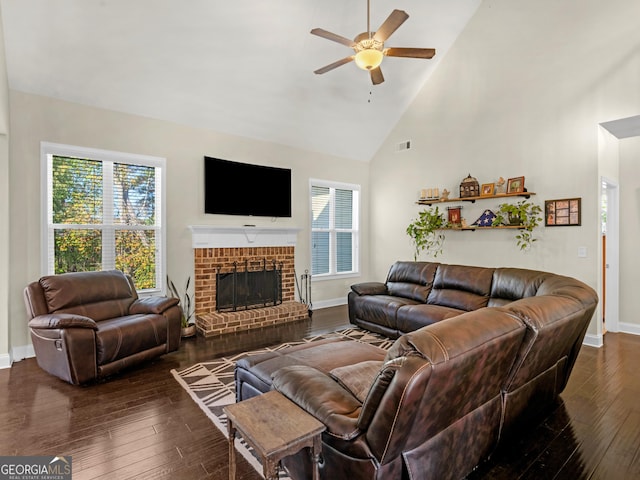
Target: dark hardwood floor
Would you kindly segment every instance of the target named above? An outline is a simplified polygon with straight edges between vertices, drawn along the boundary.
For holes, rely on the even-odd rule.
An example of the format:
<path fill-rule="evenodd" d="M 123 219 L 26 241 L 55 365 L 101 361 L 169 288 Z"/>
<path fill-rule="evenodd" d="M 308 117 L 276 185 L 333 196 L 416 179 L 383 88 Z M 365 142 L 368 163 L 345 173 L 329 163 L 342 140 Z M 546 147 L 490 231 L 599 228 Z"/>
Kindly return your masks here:
<path fill-rule="evenodd" d="M 33 358 L 15 363 L 11 369 L 0 370 L 0 455 L 72 455 L 74 479 L 228 479 L 227 443 L 224 437 L 172 377 L 168 370 L 225 355 L 297 339 L 307 335 L 334 330 L 348 324 L 345 306 L 314 311 L 312 319 L 280 327 L 211 339 L 197 338 L 184 340 L 179 351 L 124 372 L 106 381 L 83 387 L 71 386 L 41 371 Z M 568 386 L 556 408 L 535 426 L 525 429 L 470 475 L 467 479 L 639 479 L 640 473 L 640 336 L 607 333 L 604 348 L 583 347 Z M 237 479 L 256 480 L 261 477 L 239 455 Z"/>

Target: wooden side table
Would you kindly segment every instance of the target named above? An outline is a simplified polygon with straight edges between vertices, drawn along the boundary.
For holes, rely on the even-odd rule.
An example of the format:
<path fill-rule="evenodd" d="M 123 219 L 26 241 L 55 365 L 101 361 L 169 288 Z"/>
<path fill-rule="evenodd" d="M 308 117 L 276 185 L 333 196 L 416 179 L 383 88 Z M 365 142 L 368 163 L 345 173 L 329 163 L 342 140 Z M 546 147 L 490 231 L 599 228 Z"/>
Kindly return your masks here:
<path fill-rule="evenodd" d="M 319 462 L 321 450 L 321 433 L 326 429 L 323 424 L 277 391 L 271 391 L 235 404 L 228 405 L 223 409 L 228 419 L 229 447 L 229 479 L 235 480 L 236 461 L 234 440 L 237 432 L 252 446 L 262 459 L 263 471 L 266 480 L 277 480 L 278 466 L 281 459 L 297 452 L 306 447 L 310 447 L 313 466 L 313 480 L 319 480 Z"/>

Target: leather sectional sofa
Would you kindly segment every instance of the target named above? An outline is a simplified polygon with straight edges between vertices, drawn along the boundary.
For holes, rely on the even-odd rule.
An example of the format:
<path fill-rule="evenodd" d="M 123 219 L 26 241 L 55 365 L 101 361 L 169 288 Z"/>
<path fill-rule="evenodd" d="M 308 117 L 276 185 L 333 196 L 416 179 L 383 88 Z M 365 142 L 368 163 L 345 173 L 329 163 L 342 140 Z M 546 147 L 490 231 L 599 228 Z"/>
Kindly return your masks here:
<path fill-rule="evenodd" d="M 181 326 L 181 311 L 178 305 L 178 299 L 158 296 L 139 298 L 131 277 L 117 270 L 69 273 L 43 277 L 27 286 L 23 292 L 29 318 L 29 327 L 38 365 L 47 372 L 73 384 L 81 384 L 116 373 L 124 368 L 178 349 L 180 344 Z"/>
<path fill-rule="evenodd" d="M 385 283 L 355 284 L 349 294 L 349 318 L 355 324 L 397 339 L 388 352 L 370 345 L 349 348 L 355 342 L 331 340 L 249 357 L 236 364 L 238 401 L 274 388 L 324 423 L 321 477 L 360 479 L 461 479 L 487 458 L 504 438 L 554 404 L 567 382 L 598 300 L 592 288 L 572 278 L 533 270 L 448 265 L 425 262 L 398 262 L 392 266 Z M 311 467 L 309 455 L 301 452 L 284 461 L 293 479 L 310 478 Z"/>

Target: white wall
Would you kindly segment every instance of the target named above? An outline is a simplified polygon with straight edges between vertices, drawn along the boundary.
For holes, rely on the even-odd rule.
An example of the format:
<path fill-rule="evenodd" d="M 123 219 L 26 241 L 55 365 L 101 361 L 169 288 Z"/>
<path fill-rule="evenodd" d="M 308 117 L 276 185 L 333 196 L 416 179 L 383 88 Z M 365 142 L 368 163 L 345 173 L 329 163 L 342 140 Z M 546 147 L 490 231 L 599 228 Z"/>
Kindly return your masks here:
<path fill-rule="evenodd" d="M 620 256 L 622 260 L 620 264 L 620 276 L 622 280 L 620 284 L 620 330 L 640 334 L 640 320 L 637 309 L 637 291 L 640 284 L 640 255 L 638 255 L 638 240 L 640 236 L 640 137 L 635 137 L 620 140 L 620 206 Z"/>
<path fill-rule="evenodd" d="M 412 258 L 412 247 L 404 229 L 420 208 L 415 204 L 420 188 L 445 187 L 456 194 L 460 182 L 469 172 L 484 184 L 498 179 L 525 175 L 527 189 L 538 194 L 532 198 L 543 207 L 545 199 L 582 197 L 582 227 L 539 228 L 539 240 L 530 252 L 521 254 L 508 231 L 447 232 L 443 256 L 437 260 L 453 263 L 534 268 L 575 276 L 595 288 L 598 284 L 599 214 L 598 123 L 640 113 L 640 30 L 637 26 L 640 4 L 635 0 L 592 1 L 520 0 L 485 0 L 436 72 L 431 77 L 371 163 L 372 260 L 371 271 L 373 278 L 383 279 L 391 263 L 398 258 Z M 484 209 L 498 204 L 489 202 L 463 205 L 462 214 L 471 224 Z M 411 139 L 413 149 L 395 154 L 395 144 Z M 578 247 L 587 247 L 588 258 L 577 258 Z M 598 333 L 594 320 L 589 333 Z"/>
<path fill-rule="evenodd" d="M 3 28 L 0 14 L 0 368 L 8 366 L 10 362 L 10 347 L 9 338 L 10 334 L 9 315 L 9 299 L 8 295 L 10 274 L 9 269 L 9 158 L 9 95 L 5 57 Z"/>
<path fill-rule="evenodd" d="M 10 96 L 12 137 L 11 150 L 11 260 L 10 267 L 11 287 L 9 300 L 12 328 L 11 342 L 15 347 L 29 343 L 22 297 L 23 287 L 40 276 L 41 237 L 40 186 L 40 142 L 44 141 L 157 156 L 167 158 L 167 240 L 168 272 L 175 283 L 182 284 L 193 271 L 190 226 L 207 224 L 238 226 L 243 224 L 272 225 L 271 220 L 254 217 L 236 217 L 203 214 L 203 156 L 208 155 L 232 160 L 292 168 L 292 219 L 278 219 L 275 225 L 299 227 L 305 229 L 299 234 L 296 252 L 296 267 L 298 274 L 310 267 L 308 182 L 310 177 L 359 184 L 365 196 L 368 189 L 368 167 L 366 163 L 328 156 L 274 144 L 176 125 L 171 123 L 88 107 L 24 93 L 12 91 Z M 358 280 L 353 278 L 346 281 L 316 282 L 313 287 L 313 301 L 344 299 L 350 284 Z M 364 239 L 369 235 L 367 223 L 368 211 L 365 201 L 362 213 Z M 362 243 L 362 257 L 368 258 L 367 242 Z M 364 274 L 369 275 L 364 264 Z"/>

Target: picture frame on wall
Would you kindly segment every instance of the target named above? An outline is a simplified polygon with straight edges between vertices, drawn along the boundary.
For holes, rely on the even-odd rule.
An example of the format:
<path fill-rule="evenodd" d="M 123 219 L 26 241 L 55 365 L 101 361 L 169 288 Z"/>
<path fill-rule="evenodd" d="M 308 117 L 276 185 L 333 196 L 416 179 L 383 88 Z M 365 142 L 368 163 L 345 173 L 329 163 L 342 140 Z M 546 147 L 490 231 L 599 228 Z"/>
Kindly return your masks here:
<path fill-rule="evenodd" d="M 481 196 L 490 196 L 495 194 L 495 183 L 488 183 L 486 184 L 482 184 L 481 189 Z"/>
<path fill-rule="evenodd" d="M 566 198 L 568 199 L 546 200 L 545 203 L 545 226 L 581 226 L 581 198 Z"/>
<path fill-rule="evenodd" d="M 525 190 L 524 186 L 525 180 L 525 176 L 519 176 L 521 177 L 516 177 L 508 179 L 507 188 L 507 194 L 523 193 Z"/>

